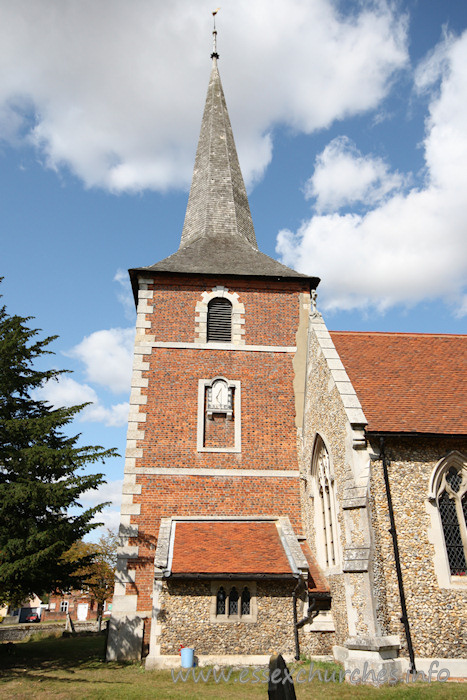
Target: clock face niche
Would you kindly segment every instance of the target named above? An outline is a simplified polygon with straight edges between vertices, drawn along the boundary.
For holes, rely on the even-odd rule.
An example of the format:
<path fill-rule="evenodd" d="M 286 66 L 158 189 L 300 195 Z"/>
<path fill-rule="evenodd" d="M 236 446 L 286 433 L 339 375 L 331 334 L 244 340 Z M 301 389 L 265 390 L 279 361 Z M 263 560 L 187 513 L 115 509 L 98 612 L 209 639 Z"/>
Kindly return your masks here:
<path fill-rule="evenodd" d="M 224 379 L 215 379 L 207 391 L 207 415 L 211 418 L 214 413 L 221 413 L 226 414 L 231 419 L 233 411 L 232 389 Z"/>

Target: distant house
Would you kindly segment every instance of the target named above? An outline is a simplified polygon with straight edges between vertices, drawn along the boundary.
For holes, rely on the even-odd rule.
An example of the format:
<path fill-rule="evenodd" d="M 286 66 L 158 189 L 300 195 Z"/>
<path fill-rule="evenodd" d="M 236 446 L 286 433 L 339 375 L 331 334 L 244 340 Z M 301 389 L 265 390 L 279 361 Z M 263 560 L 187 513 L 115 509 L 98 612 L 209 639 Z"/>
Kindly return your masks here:
<path fill-rule="evenodd" d="M 48 604 L 43 611 L 43 621 L 61 620 L 66 618 L 68 612 L 73 620 L 80 621 L 94 620 L 97 619 L 97 602 L 90 593 L 80 590 L 73 590 L 67 593 L 55 593 L 50 595 Z M 110 615 L 112 607 L 111 598 L 104 603 L 104 615 Z"/>
<path fill-rule="evenodd" d="M 2 608 L 0 608 L 0 616 L 2 616 L 5 624 L 14 624 L 20 622 L 25 622 L 28 615 L 32 613 L 36 613 L 41 617 L 41 600 L 36 594 L 32 598 L 25 601 L 20 606 L 6 605 Z"/>

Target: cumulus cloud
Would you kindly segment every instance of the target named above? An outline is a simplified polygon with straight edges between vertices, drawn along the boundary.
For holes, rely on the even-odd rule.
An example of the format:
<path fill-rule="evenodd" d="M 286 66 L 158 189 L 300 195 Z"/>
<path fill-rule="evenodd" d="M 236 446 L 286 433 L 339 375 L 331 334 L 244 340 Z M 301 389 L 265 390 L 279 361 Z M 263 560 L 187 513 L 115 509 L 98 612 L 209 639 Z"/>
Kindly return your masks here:
<path fill-rule="evenodd" d="M 88 381 L 105 387 L 114 393 L 129 392 L 131 379 L 134 336 L 134 329 L 115 328 L 97 331 L 86 337 L 77 345 L 65 354 L 80 360 L 85 366 L 85 374 Z"/>
<path fill-rule="evenodd" d="M 363 214 L 331 212 L 325 215 L 316 215 L 303 223 L 297 232 L 280 231 L 276 247 L 284 262 L 304 272 L 319 274 L 322 278 L 321 308 L 326 309 L 376 308 L 381 311 L 395 304 L 411 305 L 423 300 L 443 298 L 458 316 L 466 312 L 465 285 L 467 270 L 467 168 L 467 121 L 465 117 L 467 109 L 467 32 L 455 40 L 450 37 L 431 55 L 443 56 L 443 60 L 426 60 L 419 70 L 417 88 L 432 86 L 424 144 L 426 168 L 426 177 L 422 185 L 403 192 L 396 191 Z M 321 171 L 321 179 L 313 181 L 317 198 L 326 194 L 325 202 L 330 205 L 333 193 L 336 210 L 343 198 L 342 189 L 338 195 L 323 184 L 324 178 Z M 381 173 L 379 187 L 393 183 L 395 175 L 387 171 Z M 318 159 L 318 168 L 326 169 Z"/>
<path fill-rule="evenodd" d="M 334 211 L 356 203 L 363 203 L 367 206 L 375 204 L 386 198 L 390 192 L 400 189 L 404 181 L 401 175 L 397 173 L 390 173 L 388 165 L 380 158 L 369 156 L 363 156 L 352 142 L 345 135 L 332 140 L 316 159 L 314 172 L 305 185 L 305 197 L 314 198 L 316 211 L 320 213 L 328 211 Z"/>
<path fill-rule="evenodd" d="M 107 529 L 118 531 L 120 520 L 120 511 L 122 496 L 122 491 L 123 479 L 110 481 L 101 485 L 96 490 L 89 490 L 83 493 L 79 499 L 84 508 L 89 508 L 105 502 L 110 502 L 110 505 L 106 507 L 103 511 L 95 516 L 93 522 L 102 522 L 103 525 L 90 533 L 86 539 L 93 541 L 97 541 L 101 533 L 105 533 Z"/>
<path fill-rule="evenodd" d="M 87 184 L 116 192 L 188 186 L 209 68 L 211 3 L 206 0 L 132 0 L 83 0 L 77 3 L 60 0 L 0 0 L 0 93 L 1 137 L 11 143 L 32 143 L 47 166 L 57 170 L 66 167 Z M 361 1 L 339 10 L 332 0 L 275 0 L 225 0 L 218 24 L 222 71 L 244 174 L 248 182 L 260 176 L 271 158 L 274 126 L 282 124 L 307 133 L 341 119 L 376 107 L 386 95 L 395 75 L 407 62 L 406 18 L 397 17 L 392 2 Z M 252 69 L 254 56 L 262 57 Z"/>
<path fill-rule="evenodd" d="M 113 279 L 119 284 L 119 289 L 117 293 L 117 298 L 123 307 L 125 316 L 128 320 L 135 321 L 135 307 L 128 270 L 118 269 Z"/>
<path fill-rule="evenodd" d="M 102 405 L 94 389 L 86 384 L 81 384 L 67 375 L 62 375 L 56 380 L 50 380 L 42 387 L 36 391 L 36 396 L 41 400 L 48 402 L 55 408 L 68 407 L 85 403 L 90 403 L 79 414 L 79 421 L 100 422 L 109 427 L 120 427 L 126 425 L 128 419 L 129 403 L 123 403 L 117 404 L 107 408 Z"/>

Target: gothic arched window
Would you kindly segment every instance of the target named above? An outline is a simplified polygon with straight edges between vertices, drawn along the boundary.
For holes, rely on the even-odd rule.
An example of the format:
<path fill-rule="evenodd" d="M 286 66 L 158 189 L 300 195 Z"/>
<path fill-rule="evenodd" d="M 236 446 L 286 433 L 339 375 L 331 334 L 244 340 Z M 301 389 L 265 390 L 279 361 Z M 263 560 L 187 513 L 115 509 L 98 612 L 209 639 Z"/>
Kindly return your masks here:
<path fill-rule="evenodd" d="M 247 587 L 245 587 L 242 592 L 241 599 L 241 615 L 249 615 L 250 613 L 250 597 L 251 599 L 250 593 Z"/>
<path fill-rule="evenodd" d="M 226 596 L 223 586 L 217 591 L 216 602 L 216 615 L 225 615 L 226 611 Z"/>
<path fill-rule="evenodd" d="M 312 460 L 312 473 L 314 502 L 317 543 L 317 549 L 321 554 L 321 559 L 324 566 L 329 568 L 337 565 L 337 537 L 334 489 L 334 482 L 331 472 L 329 453 L 321 437 L 317 435 L 315 441 Z"/>
<path fill-rule="evenodd" d="M 437 503 L 444 539 L 445 548 L 451 576 L 467 576 L 467 464 L 459 458 L 459 453 L 454 453 L 440 463 L 432 476 L 431 489 L 431 498 Z"/>
<path fill-rule="evenodd" d="M 256 584 L 252 582 L 238 581 L 233 585 L 226 582 L 212 582 L 211 586 L 212 594 L 212 600 L 210 616 L 212 622 L 245 622 L 250 623 L 256 621 L 257 613 L 256 590 Z"/>
<path fill-rule="evenodd" d="M 239 599 L 238 593 L 235 587 L 233 587 L 230 592 L 229 595 L 229 616 L 234 616 L 238 615 L 238 597 Z"/>
<path fill-rule="evenodd" d="M 231 342 L 232 338 L 232 305 L 230 301 L 222 297 L 216 297 L 208 303 L 207 324 L 207 342 Z"/>

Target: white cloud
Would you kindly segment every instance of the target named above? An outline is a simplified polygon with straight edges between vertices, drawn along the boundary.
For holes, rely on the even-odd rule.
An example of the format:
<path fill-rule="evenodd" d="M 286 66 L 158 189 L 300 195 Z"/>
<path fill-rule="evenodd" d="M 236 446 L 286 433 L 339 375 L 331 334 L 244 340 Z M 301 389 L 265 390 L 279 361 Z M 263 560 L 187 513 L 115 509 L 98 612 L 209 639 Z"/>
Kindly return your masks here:
<path fill-rule="evenodd" d="M 89 186 L 98 186 L 115 192 L 188 185 L 208 77 L 212 4 L 206 0 L 109 0 L 70 2 L 59 0 L 0 0 L 0 114 L 4 115 L 2 137 L 13 143 L 28 141 L 38 149 L 46 166 L 56 169 L 67 167 Z M 398 18 L 391 2 L 355 2 L 340 13 L 332 0 L 225 0 L 218 21 L 221 68 L 245 178 L 250 182 L 261 175 L 271 158 L 273 126 L 283 124 L 307 133 L 330 125 L 333 121 L 374 108 L 383 100 L 395 75 L 407 62 L 406 18 Z"/>
<path fill-rule="evenodd" d="M 100 422 L 109 427 L 120 427 L 126 425 L 128 418 L 129 403 L 123 403 L 114 405 L 109 408 L 103 407 L 94 389 L 86 384 L 81 384 L 67 375 L 62 375 L 56 380 L 50 380 L 35 392 L 38 398 L 49 403 L 55 408 L 68 407 L 85 403 L 91 403 L 78 414 L 79 421 Z"/>
<path fill-rule="evenodd" d="M 122 490 L 123 480 L 119 479 L 119 480 L 108 481 L 107 483 L 101 485 L 96 489 L 91 489 L 83 493 L 80 497 L 80 501 L 84 507 L 88 508 L 107 501 L 111 502 L 114 506 L 119 508 L 121 503 Z"/>
<path fill-rule="evenodd" d="M 450 60 L 449 53 L 455 38 L 451 33 L 445 33 L 444 39 L 431 50 L 419 64 L 416 69 L 414 75 L 414 85 L 417 92 L 422 93 L 429 91 L 437 83 L 440 78 L 449 68 Z"/>
<path fill-rule="evenodd" d="M 117 298 L 122 305 L 124 310 L 125 318 L 134 322 L 135 318 L 135 305 L 130 282 L 128 271 L 122 269 L 118 269 L 113 279 L 121 286 L 117 294 Z"/>
<path fill-rule="evenodd" d="M 89 508 L 105 502 L 110 502 L 110 506 L 107 506 L 102 512 L 97 514 L 92 522 L 102 522 L 103 526 L 95 529 L 85 538 L 90 541 L 97 541 L 101 533 L 106 533 L 107 529 L 118 531 L 120 522 L 120 509 L 122 497 L 122 491 L 123 479 L 110 481 L 101 485 L 97 489 L 84 492 L 79 499 L 84 508 Z"/>
<path fill-rule="evenodd" d="M 121 427 L 126 425 L 128 421 L 129 403 L 125 402 L 119 404 L 113 405 L 109 408 L 104 407 L 98 401 L 91 406 L 86 407 L 83 411 L 82 420 L 93 422 L 102 422 L 108 427 Z"/>
<path fill-rule="evenodd" d="M 80 404 L 97 401 L 97 395 L 92 387 L 80 383 L 66 375 L 61 375 L 55 380 L 49 380 L 38 391 L 41 400 L 46 401 L 56 407 L 69 407 Z"/>
<path fill-rule="evenodd" d="M 114 393 L 129 392 L 131 379 L 134 336 L 134 328 L 128 329 L 115 328 L 113 329 L 97 331 L 86 337 L 77 345 L 65 354 L 68 356 L 76 358 L 84 363 L 87 381 L 106 387 Z"/>
<path fill-rule="evenodd" d="M 396 304 L 412 305 L 422 300 L 441 298 L 453 306 L 453 312 L 459 316 L 465 309 L 463 290 L 467 276 L 467 126 L 467 31 L 460 38 L 447 44 L 440 52 L 445 53 L 446 61 L 438 61 L 440 85 L 430 101 L 424 145 L 427 174 L 426 183 L 420 188 L 414 187 L 405 194 L 395 193 L 363 215 L 331 213 L 325 216 L 314 216 L 303 224 L 297 232 L 281 231 L 278 236 L 277 249 L 286 263 L 302 271 L 318 274 L 323 278 L 321 308 L 326 309 L 343 309 L 373 307 L 382 310 Z M 430 68 L 430 82 L 434 85 L 434 69 Z"/>
<path fill-rule="evenodd" d="M 310 198 L 316 198 L 315 207 L 318 212 L 334 211 L 346 206 L 357 203 L 363 203 L 367 206 L 374 205 L 387 197 L 390 192 L 400 189 L 403 184 L 403 179 L 399 173 L 390 173 L 387 164 L 380 158 L 361 155 L 354 144 L 347 137 L 343 136 L 332 140 L 316 159 L 314 172 L 305 185 L 305 197 Z"/>

